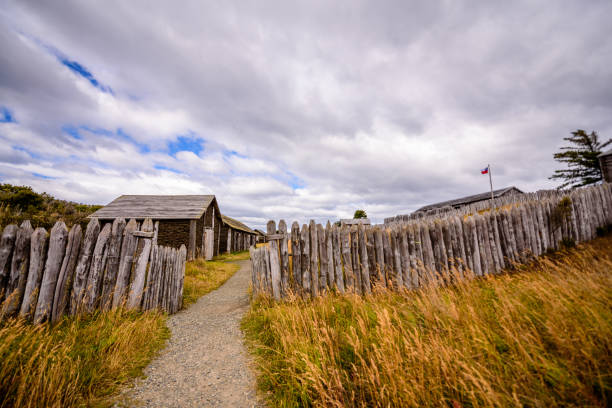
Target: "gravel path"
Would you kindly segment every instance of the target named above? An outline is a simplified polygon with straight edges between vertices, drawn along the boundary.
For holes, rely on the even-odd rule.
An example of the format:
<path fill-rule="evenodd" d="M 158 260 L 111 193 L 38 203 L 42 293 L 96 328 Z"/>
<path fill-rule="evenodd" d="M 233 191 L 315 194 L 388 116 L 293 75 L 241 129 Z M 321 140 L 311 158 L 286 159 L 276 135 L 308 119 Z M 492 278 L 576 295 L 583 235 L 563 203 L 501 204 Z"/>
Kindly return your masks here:
<path fill-rule="evenodd" d="M 247 290 L 250 279 L 250 260 L 237 262 L 241 268 L 220 288 L 204 296 L 188 308 L 168 318 L 168 325 L 172 333 L 169 343 L 160 356 L 145 369 L 146 379 L 137 379 L 133 389 L 127 392 L 127 398 L 137 406 L 156 407 L 252 407 L 259 406 L 256 400 L 254 375 L 249 367 L 248 355 L 243 343 L 243 336 L 239 326 L 240 319 L 248 309 L 249 303 Z"/>

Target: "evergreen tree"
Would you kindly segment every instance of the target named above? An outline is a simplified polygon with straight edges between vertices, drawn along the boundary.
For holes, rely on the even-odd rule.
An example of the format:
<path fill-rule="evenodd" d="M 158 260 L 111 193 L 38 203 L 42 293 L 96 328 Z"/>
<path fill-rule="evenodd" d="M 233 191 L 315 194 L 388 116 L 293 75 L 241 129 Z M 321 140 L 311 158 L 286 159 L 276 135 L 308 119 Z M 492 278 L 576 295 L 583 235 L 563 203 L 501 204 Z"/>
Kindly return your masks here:
<path fill-rule="evenodd" d="M 612 143 L 612 139 L 607 140 L 605 143 L 600 143 L 598 135 L 594 130 L 588 135 L 582 128 L 572 132 L 572 136 L 563 138 L 572 144 L 572 146 L 562 147 L 560 152 L 554 154 L 554 159 L 567 165 L 567 169 L 556 170 L 549 179 L 559 179 L 564 182 L 557 188 L 562 189 L 566 187 L 573 188 L 596 183 L 602 180 L 602 175 L 598 156 L 606 146 Z"/>

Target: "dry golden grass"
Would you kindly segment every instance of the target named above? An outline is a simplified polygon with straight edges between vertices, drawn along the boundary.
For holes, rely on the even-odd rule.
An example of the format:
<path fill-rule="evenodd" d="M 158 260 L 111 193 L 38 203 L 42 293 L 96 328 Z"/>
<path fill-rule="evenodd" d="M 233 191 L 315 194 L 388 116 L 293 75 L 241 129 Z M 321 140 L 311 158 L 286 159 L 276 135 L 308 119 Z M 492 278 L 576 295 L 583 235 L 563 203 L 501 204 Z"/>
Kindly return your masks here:
<path fill-rule="evenodd" d="M 239 269 L 239 265 L 229 262 L 249 259 L 249 251 L 243 251 L 241 252 L 221 255 L 210 261 L 206 261 L 200 258 L 193 261 L 187 262 L 186 266 L 183 293 L 183 307 L 185 308 L 194 303 L 202 296 L 218 288 L 224 283 Z"/>
<path fill-rule="evenodd" d="M 306 302 L 300 300 L 279 304 L 262 301 L 253 305 L 243 322 L 243 327 L 260 372 L 258 384 L 272 406 L 401 406 L 502 407 L 609 406 L 612 402 L 612 237 L 605 237 L 572 251 L 539 260 L 518 273 L 498 275 L 460 283 L 451 287 L 429 287 L 401 294 L 383 292 L 364 298 L 357 296 L 329 296 Z"/>
<path fill-rule="evenodd" d="M 109 397 L 132 378 L 139 375 L 153 357 L 164 345 L 170 333 L 165 325 L 165 316 L 157 312 L 138 313 L 118 309 L 113 311 L 80 317 L 67 317 L 53 327 L 47 324 L 35 326 L 21 320 L 13 319 L 0 323 L 0 407 L 47 407 L 104 406 L 111 404 Z"/>

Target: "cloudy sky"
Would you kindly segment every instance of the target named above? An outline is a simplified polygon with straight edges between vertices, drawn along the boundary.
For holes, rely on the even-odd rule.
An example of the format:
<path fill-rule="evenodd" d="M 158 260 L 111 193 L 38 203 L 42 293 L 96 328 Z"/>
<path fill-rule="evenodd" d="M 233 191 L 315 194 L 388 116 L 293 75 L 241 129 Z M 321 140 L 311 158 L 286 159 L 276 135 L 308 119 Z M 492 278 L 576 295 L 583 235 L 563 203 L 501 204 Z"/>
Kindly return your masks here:
<path fill-rule="evenodd" d="M 574 129 L 596 130 L 607 139 L 612 133 L 612 1 L 478 1 L 232 1 L 215 2 L 193 1 L 3 1 L 0 7 L 0 182 L 26 185 L 73 201 L 104 204 L 121 194 L 216 194 L 222 212 L 258 227 L 270 218 L 302 221 L 349 218 L 357 207 L 365 209 L 374 222 L 430 203 L 488 190 L 488 178 L 478 171 L 491 162 L 494 187 L 516 186 L 526 191 L 555 187 L 547 178 L 557 166 L 551 156 Z"/>

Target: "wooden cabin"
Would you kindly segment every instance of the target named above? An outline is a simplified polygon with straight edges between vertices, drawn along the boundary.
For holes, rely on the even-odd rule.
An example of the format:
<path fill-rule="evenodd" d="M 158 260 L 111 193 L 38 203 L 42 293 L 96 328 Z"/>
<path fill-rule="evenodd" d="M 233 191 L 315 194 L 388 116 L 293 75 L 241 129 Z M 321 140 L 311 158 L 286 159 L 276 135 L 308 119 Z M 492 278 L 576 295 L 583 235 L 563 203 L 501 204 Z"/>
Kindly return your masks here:
<path fill-rule="evenodd" d="M 189 261 L 198 257 L 209 259 L 219 254 L 222 223 L 222 219 L 215 195 L 122 195 L 89 216 L 89 218 L 97 218 L 102 222 L 112 222 L 115 218 L 134 219 L 141 221 L 149 217 L 157 224 L 157 241 L 159 245 L 177 247 L 183 244 L 188 248 L 187 255 Z"/>
<path fill-rule="evenodd" d="M 415 211 L 415 213 L 426 213 L 435 210 L 442 210 L 446 208 L 453 209 L 457 209 L 465 206 L 483 201 L 491 200 L 491 191 L 460 198 L 429 205 L 422 207 Z M 503 189 L 493 190 L 493 197 L 496 198 L 502 197 L 507 195 L 520 194 L 525 194 L 520 190 L 513 186 L 502 188 Z"/>
<path fill-rule="evenodd" d="M 605 182 L 612 183 L 612 149 L 609 149 L 598 156 L 600 164 L 603 179 Z"/>
<path fill-rule="evenodd" d="M 262 230 L 258 229 L 254 229 L 254 231 L 256 235 L 256 243 L 265 243 L 266 241 L 266 235 Z"/>
<path fill-rule="evenodd" d="M 243 223 L 225 215 L 222 215 L 222 223 L 220 243 L 220 251 L 228 253 L 246 250 L 252 245 L 256 244 L 256 232 L 251 229 Z"/>

